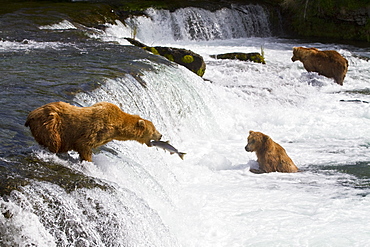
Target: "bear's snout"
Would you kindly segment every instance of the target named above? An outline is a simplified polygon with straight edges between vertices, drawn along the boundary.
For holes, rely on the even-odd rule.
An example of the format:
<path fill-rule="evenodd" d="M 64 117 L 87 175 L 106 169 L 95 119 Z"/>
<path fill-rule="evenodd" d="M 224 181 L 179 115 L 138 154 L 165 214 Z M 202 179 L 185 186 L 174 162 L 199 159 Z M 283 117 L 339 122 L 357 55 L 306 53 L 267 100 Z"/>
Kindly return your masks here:
<path fill-rule="evenodd" d="M 152 139 L 152 140 L 157 141 L 158 141 L 162 138 L 162 134 L 157 131 L 155 131 L 157 132 L 153 134 Z"/>
<path fill-rule="evenodd" d="M 247 144 L 245 147 L 246 152 L 247 151 L 248 152 L 252 152 Z"/>

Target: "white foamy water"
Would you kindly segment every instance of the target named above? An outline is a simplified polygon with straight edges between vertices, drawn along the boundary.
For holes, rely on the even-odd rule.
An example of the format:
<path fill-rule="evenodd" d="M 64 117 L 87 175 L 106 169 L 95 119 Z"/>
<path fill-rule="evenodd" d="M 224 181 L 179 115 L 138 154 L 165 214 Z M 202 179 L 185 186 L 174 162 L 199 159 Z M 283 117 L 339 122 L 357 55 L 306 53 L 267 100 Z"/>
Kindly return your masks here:
<path fill-rule="evenodd" d="M 115 182 L 137 193 L 157 211 L 181 246 L 368 246 L 370 238 L 370 203 L 367 189 L 356 188 L 358 177 L 338 171 L 333 167 L 370 162 L 370 116 L 369 95 L 352 92 L 370 89 L 370 62 L 355 57 L 356 54 L 369 55 L 367 51 L 352 47 L 333 44 L 302 44 L 298 41 L 272 38 L 249 38 L 200 41 L 189 36 L 174 42 L 183 32 L 162 35 L 163 31 L 173 30 L 174 18 L 182 15 L 163 13 L 152 14 L 152 22 L 142 17 L 135 21 L 141 24 L 136 32 L 140 41 L 153 46 L 168 46 L 189 49 L 203 56 L 207 65 L 204 81 L 185 68 L 159 68 L 153 72 L 145 72 L 143 78 L 148 84 L 148 88 L 129 86 L 140 91 L 128 92 L 122 82 L 112 81 L 91 95 L 78 95 L 78 102 L 88 105 L 97 101 L 106 100 L 119 104 L 125 111 L 138 114 L 153 121 L 164 137 L 180 150 L 187 153 L 184 161 L 163 151 L 145 147 L 135 143 L 113 143 L 107 145 L 119 153 L 118 157 L 100 153 L 94 157 L 94 165 L 86 167 L 89 174 Z M 249 172 L 249 168 L 257 166 L 255 154 L 244 151 L 249 130 L 262 131 L 283 146 L 302 172 L 295 174 L 276 173 L 257 175 Z M 349 70 L 343 86 L 336 85 L 333 80 L 313 73 L 307 73 L 300 62 L 291 62 L 292 46 L 312 46 L 322 49 L 335 49 L 349 60 Z M 208 55 L 232 52 L 260 52 L 262 45 L 267 65 L 238 61 L 213 59 Z M 120 24 L 110 27 L 103 39 L 128 43 L 122 40 L 130 33 L 129 27 Z M 125 83 L 138 84 L 130 78 L 125 78 Z M 130 166 L 125 166 L 120 159 L 129 160 Z"/>
<path fill-rule="evenodd" d="M 66 20 L 64 20 L 56 24 L 50 25 L 40 26 L 39 29 L 43 29 L 58 30 L 62 30 L 77 29 L 77 27 L 70 22 Z"/>
<path fill-rule="evenodd" d="M 123 37 L 135 37 L 144 41 L 149 41 L 148 45 L 153 45 L 158 42 L 178 41 L 226 39 L 249 37 L 269 37 L 272 33 L 269 22 L 268 14 L 263 7 L 256 5 L 248 5 L 246 6 L 235 6 L 232 8 L 224 8 L 211 12 L 212 11 L 191 7 L 178 9 L 172 12 L 168 10 L 159 10 L 150 8 L 145 11 L 145 16 L 127 18 L 124 23 L 116 21 L 117 26 L 109 24 L 107 29 L 105 35 L 98 37 L 104 40 L 112 40 L 120 42 Z"/>
<path fill-rule="evenodd" d="M 28 40 L 26 39 L 21 42 L 9 41 L 1 41 L 0 39 L 0 51 L 2 52 L 23 51 L 27 51 L 33 49 L 49 49 L 47 48 L 54 49 L 62 49 L 63 47 L 70 46 L 70 44 L 66 44 L 59 42 L 39 42 L 32 40 Z"/>
<path fill-rule="evenodd" d="M 152 120 L 164 137 L 180 150 L 187 153 L 184 162 L 174 155 L 135 143 L 115 142 L 107 145 L 118 153 L 117 157 L 102 152 L 94 156 L 94 164 L 86 166 L 87 173 L 116 183 L 135 192 L 157 211 L 181 246 L 367 246 L 370 239 L 370 203 L 367 189 L 356 188 L 358 177 L 337 171 L 334 167 L 364 162 L 369 164 L 370 118 L 369 95 L 352 92 L 369 89 L 369 62 L 355 57 L 356 48 L 330 44 L 302 44 L 294 40 L 282 40 L 271 38 L 246 38 L 229 40 L 158 43 L 152 45 L 170 46 L 189 49 L 202 55 L 205 59 L 207 67 L 204 77 L 205 81 L 183 67 L 171 68 L 158 66 L 156 71 L 144 73 L 143 79 L 148 83 L 147 88 L 137 87 L 134 78 L 126 78 L 121 81 L 109 81 L 106 85 L 89 95 L 79 94 L 76 100 L 85 106 L 103 100 L 116 103 L 126 111 Z M 249 168 L 256 165 L 256 155 L 244 151 L 249 130 L 262 131 L 283 146 L 302 172 L 294 174 L 275 173 L 258 175 L 249 172 Z M 313 46 L 323 49 L 336 49 L 349 60 L 349 70 L 343 86 L 336 85 L 333 80 L 305 71 L 301 63 L 291 61 L 292 46 Z M 267 65 L 238 61 L 213 59 L 208 55 L 230 52 L 259 52 L 263 45 Z M 126 86 L 136 90 L 128 92 Z M 366 102 L 350 102 L 354 100 Z"/>
<path fill-rule="evenodd" d="M 13 194 L 13 201 L 1 201 L 2 214 L 10 207 L 15 215 L 7 221 L 9 239 L 19 235 L 29 237 L 13 241 L 25 244 L 37 243 L 41 246 L 69 245 L 84 246 L 182 246 L 186 247 L 295 246 L 369 246 L 370 234 L 370 218 L 369 181 L 345 171 L 349 167 L 368 166 L 370 161 L 370 103 L 368 91 L 370 87 L 370 63 L 355 56 L 358 54 L 370 57 L 368 50 L 336 44 L 306 43 L 296 40 L 251 37 L 247 34 L 237 39 L 233 36 L 211 36 L 206 25 L 199 29 L 198 36 L 183 36 L 186 32 L 172 32 L 175 25 L 169 25 L 168 19 L 181 19 L 184 11 L 175 13 L 149 11 L 153 18 L 130 20 L 140 24 L 136 37 L 144 43 L 155 46 L 168 46 L 189 49 L 203 56 L 207 65 L 204 80 L 185 68 L 175 64 L 171 66 L 153 64 L 154 70 L 142 71 L 141 80 L 147 83 L 145 88 L 132 76 L 107 80 L 105 84 L 96 90 L 77 94 L 74 101 L 85 106 L 101 101 L 113 102 L 129 113 L 151 120 L 163 135 L 163 140 L 169 140 L 179 151 L 186 152 L 185 159 L 138 143 L 113 141 L 93 154 L 93 163 L 63 160 L 55 155 L 38 150 L 34 153 L 39 159 L 55 162 L 110 184 L 115 190 L 77 189 L 70 193 L 53 184 L 36 182 Z M 292 174 L 274 173 L 257 175 L 249 172 L 249 168 L 258 166 L 255 154 L 245 152 L 249 130 L 261 131 L 283 146 L 302 172 Z M 349 60 L 349 70 L 343 86 L 336 85 L 333 80 L 305 71 L 301 63 L 291 61 L 292 47 L 301 45 L 336 50 Z M 260 52 L 262 45 L 266 60 L 265 65 L 242 61 L 213 59 L 209 55 L 230 52 Z M 123 38 L 134 34 L 127 24 L 111 25 L 100 38 L 104 41 L 117 41 L 124 45 L 129 45 Z M 187 9 L 188 13 L 206 15 L 209 20 L 220 14 Z M 44 218 L 37 218 L 31 205 L 36 205 L 46 213 Z M 57 202 L 58 209 L 46 208 L 48 200 Z M 158 31 L 158 22 L 162 25 L 164 33 Z M 70 227 L 72 234 L 66 234 L 65 227 Z M 14 202 L 22 202 L 22 209 Z M 221 34 L 228 28 L 219 28 Z"/>

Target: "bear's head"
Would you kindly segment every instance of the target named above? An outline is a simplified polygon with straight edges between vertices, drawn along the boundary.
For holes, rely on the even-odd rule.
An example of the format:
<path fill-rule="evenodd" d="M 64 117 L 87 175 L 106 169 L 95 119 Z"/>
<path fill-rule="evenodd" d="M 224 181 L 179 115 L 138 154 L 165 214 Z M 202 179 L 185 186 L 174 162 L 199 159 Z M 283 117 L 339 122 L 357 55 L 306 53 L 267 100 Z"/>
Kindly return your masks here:
<path fill-rule="evenodd" d="M 267 142 L 270 137 L 260 132 L 258 132 L 250 131 L 249 134 L 248 139 L 248 143 L 245 148 L 246 151 L 249 152 L 253 152 L 259 150 L 263 148 L 265 143 Z"/>
<path fill-rule="evenodd" d="M 300 59 L 299 49 L 303 47 L 293 47 L 293 55 L 291 59 L 293 62 L 294 62 Z"/>
<path fill-rule="evenodd" d="M 294 62 L 298 60 L 302 61 L 306 59 L 308 57 L 314 54 L 316 54 L 320 51 L 316 48 L 311 48 L 297 47 L 293 47 L 293 55 L 291 59 Z"/>
<path fill-rule="evenodd" d="M 138 135 L 136 138 L 137 141 L 150 147 L 151 146 L 150 142 L 151 140 L 158 141 L 161 139 L 162 135 L 161 133 L 157 131 L 155 127 L 151 121 L 143 119 L 139 119 L 135 127 L 136 128 L 138 129 Z"/>

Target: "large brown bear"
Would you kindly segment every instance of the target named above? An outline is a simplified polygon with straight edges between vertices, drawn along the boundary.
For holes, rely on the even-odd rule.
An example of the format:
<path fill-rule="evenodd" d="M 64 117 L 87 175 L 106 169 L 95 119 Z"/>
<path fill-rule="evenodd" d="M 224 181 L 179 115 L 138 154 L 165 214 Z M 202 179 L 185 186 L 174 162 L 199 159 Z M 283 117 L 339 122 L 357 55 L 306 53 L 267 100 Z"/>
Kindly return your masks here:
<path fill-rule="evenodd" d="M 348 69 L 348 61 L 337 52 L 332 50 L 321 51 L 315 48 L 293 47 L 293 54 L 292 58 L 291 58 L 293 62 L 297 60 L 301 61 L 308 72 L 316 72 L 321 75 L 325 76 L 329 78 L 334 78 L 335 82 L 342 86 Z"/>
<path fill-rule="evenodd" d="M 257 161 L 259 164 L 259 169 L 250 169 L 251 172 L 256 173 L 282 172 L 290 173 L 297 172 L 298 169 L 291 159 L 287 154 L 284 148 L 277 143 L 273 141 L 270 137 L 260 132 L 249 131 L 249 133 L 247 146 L 245 147 L 246 151 L 251 152 L 255 151 L 257 156 Z"/>
<path fill-rule="evenodd" d="M 81 160 L 92 161 L 92 149 L 105 144 L 113 140 L 119 140 L 123 141 L 130 140 L 135 140 L 141 143 L 150 146 L 150 140 L 160 140 L 162 135 L 157 131 L 152 122 L 141 118 L 136 115 L 131 115 L 124 112 L 118 107 L 112 103 L 104 102 L 97 103 L 89 107 L 77 107 L 64 102 L 53 102 L 40 107 L 32 111 L 28 116 L 25 126 L 29 126 L 36 141 L 41 145 L 48 148 L 51 152 L 58 153 L 66 152 L 70 150 L 74 150 L 78 152 Z"/>

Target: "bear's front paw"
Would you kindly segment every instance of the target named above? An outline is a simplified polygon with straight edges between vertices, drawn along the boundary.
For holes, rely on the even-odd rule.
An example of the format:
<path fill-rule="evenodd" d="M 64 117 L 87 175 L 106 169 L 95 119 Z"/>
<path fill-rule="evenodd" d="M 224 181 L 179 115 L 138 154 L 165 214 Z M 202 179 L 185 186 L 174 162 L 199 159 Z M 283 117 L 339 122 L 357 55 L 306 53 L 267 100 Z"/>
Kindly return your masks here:
<path fill-rule="evenodd" d="M 257 174 L 259 174 L 266 173 L 262 170 L 258 169 L 252 169 L 251 167 L 250 172 Z"/>

